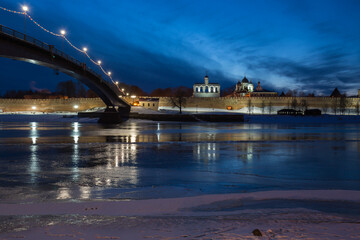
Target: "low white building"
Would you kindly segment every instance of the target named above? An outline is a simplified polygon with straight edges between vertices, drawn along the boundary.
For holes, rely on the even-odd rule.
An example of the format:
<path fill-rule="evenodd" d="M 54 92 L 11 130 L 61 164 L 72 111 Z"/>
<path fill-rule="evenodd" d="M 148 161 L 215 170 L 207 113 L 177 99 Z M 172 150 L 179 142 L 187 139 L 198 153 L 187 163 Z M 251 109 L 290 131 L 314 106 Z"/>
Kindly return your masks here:
<path fill-rule="evenodd" d="M 220 84 L 216 83 L 209 83 L 209 79 L 207 75 L 204 78 L 204 83 L 197 83 L 193 85 L 193 96 L 196 97 L 220 97 Z"/>

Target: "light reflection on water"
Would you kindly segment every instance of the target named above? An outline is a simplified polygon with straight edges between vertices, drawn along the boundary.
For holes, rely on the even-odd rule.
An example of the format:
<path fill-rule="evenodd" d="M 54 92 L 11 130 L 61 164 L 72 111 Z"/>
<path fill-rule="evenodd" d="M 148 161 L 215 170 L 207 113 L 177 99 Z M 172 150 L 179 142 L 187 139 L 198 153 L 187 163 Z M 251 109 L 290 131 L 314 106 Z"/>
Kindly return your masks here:
<path fill-rule="evenodd" d="M 142 198 L 155 193 L 162 197 L 170 195 L 166 187 L 174 187 L 181 190 L 178 195 L 262 190 L 267 189 L 294 189 L 332 188 L 360 189 L 360 125 L 308 125 L 210 124 L 204 123 L 190 124 L 129 122 L 121 125 L 103 126 L 95 124 L 69 123 L 31 123 L 2 123 L 3 131 L 0 132 L 0 175 L 5 177 L 0 178 L 0 201 L 15 198 L 26 201 L 27 198 L 56 199 L 61 200 L 103 198 Z"/>

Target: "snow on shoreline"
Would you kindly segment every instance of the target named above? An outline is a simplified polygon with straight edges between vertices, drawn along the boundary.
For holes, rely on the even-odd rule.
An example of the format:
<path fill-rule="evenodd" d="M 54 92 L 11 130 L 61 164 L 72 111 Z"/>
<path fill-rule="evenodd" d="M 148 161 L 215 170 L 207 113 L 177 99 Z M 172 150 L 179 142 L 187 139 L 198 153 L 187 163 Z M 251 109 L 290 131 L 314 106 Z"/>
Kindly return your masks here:
<path fill-rule="evenodd" d="M 178 198 L 158 199 L 118 201 L 99 201 L 77 202 L 50 202 L 34 203 L 16 204 L 0 203 L 0 216 L 13 215 L 45 215 L 72 214 L 91 215 L 96 214 L 110 216 L 205 216 L 218 215 L 220 211 L 212 211 L 210 207 L 206 212 L 194 212 L 185 210 L 205 205 L 209 205 L 213 204 L 215 206 L 219 203 L 226 201 L 246 201 L 282 200 L 301 200 L 324 201 L 334 201 L 353 202 L 360 203 L 360 191 L 350 190 L 290 190 L 288 191 L 272 191 L 232 194 L 225 194 L 203 195 L 191 197 Z M 86 211 L 91 208 L 94 211 Z M 237 212 L 232 211 L 231 215 Z"/>
<path fill-rule="evenodd" d="M 359 239 L 360 233 L 359 217 L 355 218 L 304 208 L 289 208 L 247 209 L 240 211 L 221 211 L 221 206 L 228 204 L 234 207 L 241 205 L 242 201 L 255 201 L 271 199 L 296 200 L 305 200 L 309 199 L 326 202 L 340 201 L 345 205 L 351 202 L 360 203 L 360 191 L 338 190 L 293 190 L 291 191 L 275 191 L 235 194 L 224 194 L 168 199 L 160 199 L 125 201 L 107 201 L 51 203 L 13 204 L 0 204 L 0 239 L 7 239 L 19 238 L 24 239 L 137 239 L 226 239 L 230 240 L 243 239 Z M 196 211 L 190 210 L 200 206 L 206 206 L 206 210 Z M 256 237 L 252 232 L 257 228 L 263 237 Z"/>

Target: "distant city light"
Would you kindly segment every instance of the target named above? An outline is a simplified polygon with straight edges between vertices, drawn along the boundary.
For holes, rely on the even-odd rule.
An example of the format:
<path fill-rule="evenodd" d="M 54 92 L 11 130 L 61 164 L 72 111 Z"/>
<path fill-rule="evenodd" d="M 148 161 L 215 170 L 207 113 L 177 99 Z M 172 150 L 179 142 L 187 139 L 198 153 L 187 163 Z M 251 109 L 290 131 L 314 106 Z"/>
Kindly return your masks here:
<path fill-rule="evenodd" d="M 35 110 L 38 108 L 36 106 L 32 106 L 32 109 Z"/>
<path fill-rule="evenodd" d="M 74 105 L 74 109 L 78 109 L 80 107 L 78 105 Z"/>
<path fill-rule="evenodd" d="M 22 9 L 25 13 L 26 12 L 30 9 L 25 5 L 22 7 Z"/>
<path fill-rule="evenodd" d="M 66 33 L 66 31 L 65 30 L 61 30 L 60 33 L 62 33 L 60 34 L 64 36 Z"/>
<path fill-rule="evenodd" d="M 131 98 L 134 99 L 136 98 L 136 95 L 132 95 Z"/>
<path fill-rule="evenodd" d="M 126 93 L 127 97 L 129 94 L 130 93 Z"/>

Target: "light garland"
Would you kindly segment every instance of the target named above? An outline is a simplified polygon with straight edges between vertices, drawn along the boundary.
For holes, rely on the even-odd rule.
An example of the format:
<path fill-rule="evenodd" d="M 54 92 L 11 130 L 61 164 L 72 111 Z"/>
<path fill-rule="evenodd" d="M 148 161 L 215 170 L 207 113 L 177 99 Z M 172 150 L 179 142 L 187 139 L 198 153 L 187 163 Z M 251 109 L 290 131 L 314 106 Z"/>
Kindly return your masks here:
<path fill-rule="evenodd" d="M 26 12 L 21 12 L 10 10 L 6 8 L 0 6 L 0 9 L 6 11 L 13 13 L 18 14 L 24 15 L 25 13 Z"/>
<path fill-rule="evenodd" d="M 22 12 L 16 11 L 11 10 L 0 6 L 0 9 L 11 13 L 17 14 L 24 15 L 30 19 L 33 23 L 44 31 L 54 36 L 63 38 L 68 44 L 76 50 L 84 54 L 91 62 L 99 67 L 105 75 L 109 77 L 113 84 L 114 84 L 117 86 L 118 86 L 111 76 L 111 72 L 106 72 L 101 65 L 101 61 L 97 61 L 97 62 L 92 59 L 87 52 L 87 49 L 82 50 L 71 43 L 65 35 L 66 34 L 59 34 L 51 31 L 47 29 L 41 25 L 36 21 L 25 11 Z M 117 87 L 119 91 L 121 91 L 124 95 L 124 92 Z"/>

